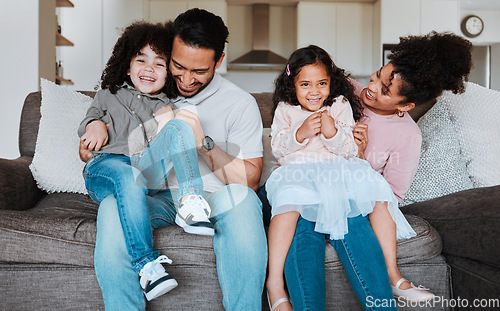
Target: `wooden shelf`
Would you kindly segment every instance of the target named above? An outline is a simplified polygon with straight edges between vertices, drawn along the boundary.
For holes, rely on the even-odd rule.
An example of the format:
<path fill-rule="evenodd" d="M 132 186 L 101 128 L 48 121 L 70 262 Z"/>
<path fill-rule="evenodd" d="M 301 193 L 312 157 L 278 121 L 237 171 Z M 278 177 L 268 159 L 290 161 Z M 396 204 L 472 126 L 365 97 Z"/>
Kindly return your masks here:
<path fill-rule="evenodd" d="M 56 32 L 56 46 L 74 46 L 74 44 L 63 36 L 60 33 Z"/>
<path fill-rule="evenodd" d="M 64 78 L 57 75 L 56 76 L 56 84 L 65 84 L 74 85 L 74 84 L 71 80 L 67 79 L 64 79 Z"/>
<path fill-rule="evenodd" d="M 74 7 L 74 4 L 69 0 L 56 0 L 56 7 Z"/>

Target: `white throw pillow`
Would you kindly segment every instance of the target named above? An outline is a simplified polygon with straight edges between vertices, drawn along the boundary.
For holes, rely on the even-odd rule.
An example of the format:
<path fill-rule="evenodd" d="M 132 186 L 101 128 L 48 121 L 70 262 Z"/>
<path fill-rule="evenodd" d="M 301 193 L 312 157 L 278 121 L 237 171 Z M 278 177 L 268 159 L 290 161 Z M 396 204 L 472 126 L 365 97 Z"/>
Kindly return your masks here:
<path fill-rule="evenodd" d="M 42 98 L 41 107 L 41 116 L 34 157 L 30 168 L 39 188 L 49 193 L 56 192 L 71 192 L 87 194 L 82 173 L 85 164 L 79 159 L 79 138 L 77 132 L 78 126 L 83 119 L 93 98 L 57 85 L 45 79 L 41 79 Z"/>
<path fill-rule="evenodd" d="M 500 92 L 488 89 L 479 85 L 472 83 L 466 83 L 466 93 L 458 95 L 447 92 L 443 94 L 440 100 L 444 102 L 448 108 L 452 122 L 457 133 L 462 153 L 466 160 L 468 173 L 475 187 L 484 187 L 498 185 L 500 184 L 500 161 L 498 160 L 500 152 L 500 145 L 499 141 L 500 131 L 500 122 L 497 121 L 500 114 Z"/>
<path fill-rule="evenodd" d="M 413 181 L 403 201 L 400 205 L 402 206 L 431 199 L 474 187 L 470 179 L 467 171 L 465 159 L 460 151 L 460 146 L 456 131 L 452 123 L 445 103 L 441 99 L 419 120 L 418 124 L 422 133 L 422 143 L 420 161 Z"/>

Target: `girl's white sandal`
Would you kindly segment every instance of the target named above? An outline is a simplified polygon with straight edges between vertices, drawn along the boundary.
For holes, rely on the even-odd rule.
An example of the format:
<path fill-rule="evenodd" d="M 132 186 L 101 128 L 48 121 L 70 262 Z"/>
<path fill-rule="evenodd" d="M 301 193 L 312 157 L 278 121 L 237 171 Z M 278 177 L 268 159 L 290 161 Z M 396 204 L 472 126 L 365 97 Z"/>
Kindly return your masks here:
<path fill-rule="evenodd" d="M 407 280 L 405 278 L 401 278 L 396 284 L 396 286 L 391 286 L 393 293 L 396 298 L 400 298 L 406 301 L 415 302 L 422 301 L 426 301 L 435 298 L 435 295 L 428 291 L 429 289 L 424 287 L 420 284 L 417 288 L 413 283 L 410 282 L 411 288 L 403 290 L 399 288 L 402 283 Z"/>

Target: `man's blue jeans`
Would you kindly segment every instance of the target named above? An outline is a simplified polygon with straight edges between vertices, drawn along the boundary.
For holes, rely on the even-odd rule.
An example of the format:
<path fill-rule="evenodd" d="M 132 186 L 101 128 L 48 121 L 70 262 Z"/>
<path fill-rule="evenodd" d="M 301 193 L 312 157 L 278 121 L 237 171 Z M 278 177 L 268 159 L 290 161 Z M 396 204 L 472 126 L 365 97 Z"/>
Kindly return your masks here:
<path fill-rule="evenodd" d="M 195 139 L 192 129 L 185 121 L 174 119 L 168 122 L 150 143 L 143 153 L 130 158 L 124 155 L 112 154 L 100 154 L 88 161 L 84 171 L 86 187 L 93 200 L 99 203 L 111 194 L 116 198 L 120 220 L 124 234 L 127 249 L 132 258 L 131 263 L 137 273 L 143 268 L 145 264 L 154 260 L 159 256 L 158 252 L 153 250 L 153 239 L 146 198 L 146 194 L 157 192 L 165 183 L 169 172 L 174 167 L 179 184 L 179 198 L 188 194 L 202 194 L 203 184 L 199 171 Z"/>
<path fill-rule="evenodd" d="M 341 240 L 330 240 L 338 255 L 353 289 L 365 310 L 397 310 L 391 288 L 384 257 L 379 243 L 372 229 L 367 217 L 359 216 L 348 219 L 349 233 Z M 298 221 L 294 238 L 285 262 L 285 273 L 286 281 L 294 309 L 316 311 L 325 310 L 326 293 L 325 278 L 325 235 L 314 231 L 315 224 L 300 217 Z M 373 302 L 373 301 L 384 301 L 386 305 L 395 306 L 392 308 L 375 308 Z"/>
<path fill-rule="evenodd" d="M 261 299 L 265 278 L 267 262 L 267 246 L 265 233 L 262 220 L 262 205 L 254 191 L 243 185 L 233 184 L 205 196 L 212 209 L 212 216 L 211 220 L 215 227 L 214 244 L 218 276 L 223 295 L 223 305 L 226 310 L 262 310 Z M 131 258 L 127 251 L 118 214 L 116 201 L 113 196 L 109 196 L 100 204 L 97 222 L 97 234 L 94 261 L 96 274 L 103 294 L 106 310 L 145 310 L 145 302 L 137 274 L 130 263 Z M 152 196 L 147 196 L 147 203 L 153 228 L 174 224 L 176 211 L 176 200 L 171 199 L 177 195 L 174 191 L 166 190 L 159 192 Z M 193 239 L 198 237 L 193 235 Z"/>

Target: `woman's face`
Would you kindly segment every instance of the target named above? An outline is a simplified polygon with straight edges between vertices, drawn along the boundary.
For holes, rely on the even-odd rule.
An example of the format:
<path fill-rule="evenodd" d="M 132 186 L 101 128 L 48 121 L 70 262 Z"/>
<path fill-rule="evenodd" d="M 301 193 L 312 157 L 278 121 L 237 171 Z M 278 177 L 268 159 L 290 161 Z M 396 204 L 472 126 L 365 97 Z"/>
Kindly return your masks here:
<path fill-rule="evenodd" d="M 361 94 L 361 98 L 363 102 L 369 109 L 378 114 L 383 115 L 388 115 L 396 113 L 398 111 L 407 111 L 413 108 L 415 104 L 400 104 L 405 98 L 399 94 L 402 84 L 401 77 L 395 73 L 391 81 L 391 75 L 395 68 L 391 62 L 381 68 L 376 72 L 371 75 L 368 87 L 363 90 Z"/>

